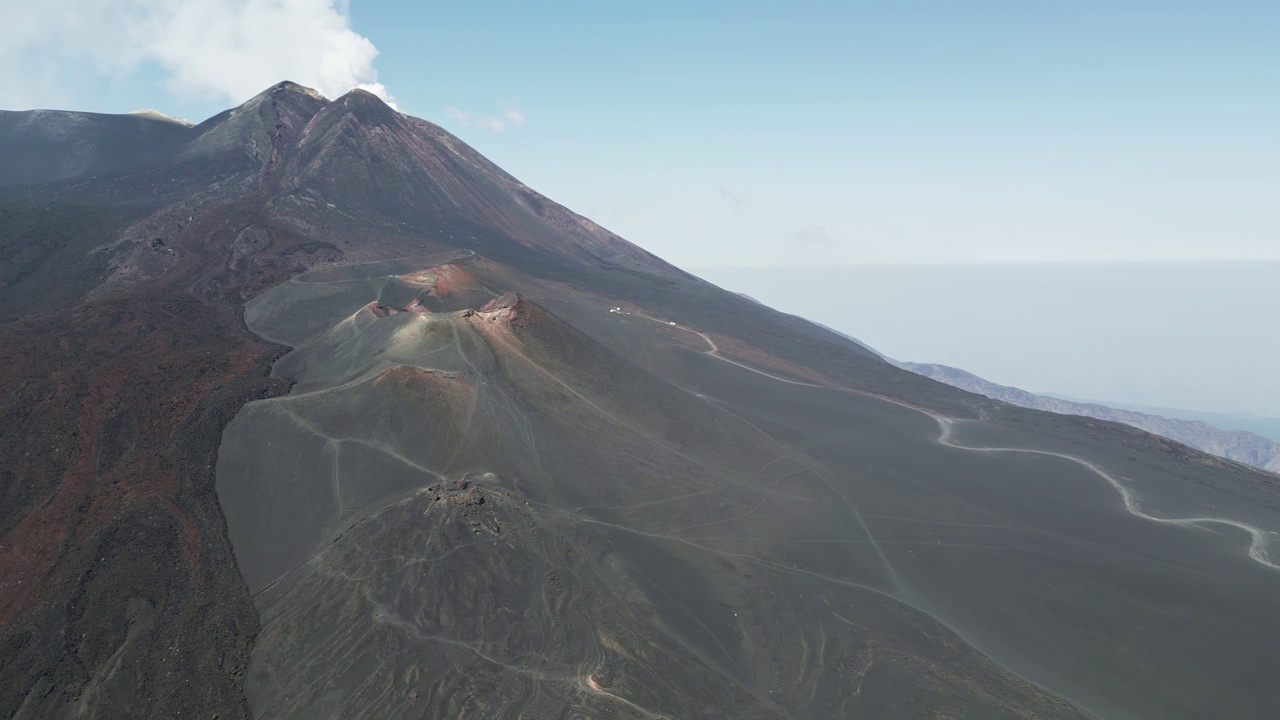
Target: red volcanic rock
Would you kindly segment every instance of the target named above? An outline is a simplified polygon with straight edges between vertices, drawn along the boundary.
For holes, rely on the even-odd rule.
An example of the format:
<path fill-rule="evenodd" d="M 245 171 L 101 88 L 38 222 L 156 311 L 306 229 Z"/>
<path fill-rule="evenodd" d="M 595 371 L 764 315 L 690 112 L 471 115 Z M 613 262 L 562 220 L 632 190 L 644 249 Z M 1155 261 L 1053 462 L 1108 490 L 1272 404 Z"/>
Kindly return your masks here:
<path fill-rule="evenodd" d="M 438 297 L 447 297 L 462 292 L 478 289 L 476 279 L 466 268 L 454 263 L 448 263 L 399 277 L 405 280 L 415 284 L 426 284 L 430 285 L 429 293 Z"/>
<path fill-rule="evenodd" d="M 452 263 L 436 267 L 434 293 L 440 296 L 447 296 L 462 291 L 474 288 L 476 283 L 474 278 L 468 270 Z"/>
<path fill-rule="evenodd" d="M 492 320 L 505 320 L 511 325 L 517 327 L 524 327 L 534 312 L 533 304 L 520 294 L 516 293 L 508 293 L 487 302 L 478 312 Z"/>

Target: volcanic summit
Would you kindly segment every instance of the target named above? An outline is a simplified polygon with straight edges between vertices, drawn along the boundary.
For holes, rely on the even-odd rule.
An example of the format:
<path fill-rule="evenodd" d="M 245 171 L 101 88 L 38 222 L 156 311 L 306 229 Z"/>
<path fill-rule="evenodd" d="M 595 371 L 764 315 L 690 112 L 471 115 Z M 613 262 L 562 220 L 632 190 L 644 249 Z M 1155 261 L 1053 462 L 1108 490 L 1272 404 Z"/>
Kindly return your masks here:
<path fill-rule="evenodd" d="M 1119 424 L 1012 407 L 901 370 L 848 338 L 701 281 L 536 192 L 436 125 L 399 113 L 360 90 L 331 101 L 288 81 L 194 127 L 160 118 L 49 111 L 0 113 L 0 542 L 0 714 L 13 717 L 740 718 L 923 717 L 1280 717 L 1269 649 L 1279 644 L 1280 479 Z"/>

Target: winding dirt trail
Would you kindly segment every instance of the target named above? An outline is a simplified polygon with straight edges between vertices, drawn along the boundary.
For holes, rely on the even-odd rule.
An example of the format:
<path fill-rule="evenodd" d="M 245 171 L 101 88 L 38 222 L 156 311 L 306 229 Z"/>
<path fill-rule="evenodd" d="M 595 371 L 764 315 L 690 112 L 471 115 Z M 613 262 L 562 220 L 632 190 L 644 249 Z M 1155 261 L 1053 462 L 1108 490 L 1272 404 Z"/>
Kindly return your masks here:
<path fill-rule="evenodd" d="M 731 359 L 721 354 L 718 346 L 708 334 L 672 321 L 666 321 L 640 313 L 634 313 L 622 311 L 616 313 L 644 319 L 663 325 L 676 328 L 696 335 L 703 339 L 709 346 L 703 353 L 722 361 L 780 382 L 807 387 L 820 388 L 825 386 L 793 380 L 774 375 Z"/>
<path fill-rule="evenodd" d="M 1269 550 L 1270 545 L 1280 537 L 1280 533 L 1269 531 L 1232 519 L 1203 516 L 1179 518 L 1169 518 L 1152 515 L 1142 509 L 1135 492 L 1120 480 L 1092 462 L 1073 455 L 1044 450 L 1004 447 L 972 447 L 958 444 L 953 440 L 955 420 L 927 412 L 939 424 L 940 432 L 936 442 L 947 447 L 968 451 L 988 453 L 1022 453 L 1056 457 L 1075 463 L 1089 470 L 1107 482 L 1120 496 L 1125 508 L 1130 514 L 1151 522 L 1209 530 L 1205 525 L 1216 524 L 1229 526 L 1248 533 L 1251 539 L 1248 554 L 1251 559 L 1271 569 L 1280 570 L 1280 563 L 1272 559 Z"/>
<path fill-rule="evenodd" d="M 1094 463 L 1077 456 L 1045 450 L 1008 447 L 975 447 L 959 444 L 953 440 L 955 423 L 964 421 L 943 416 L 920 407 L 890 398 L 846 388 L 827 388 L 832 390 L 853 392 L 882 400 L 927 415 L 938 424 L 940 431 L 935 442 L 946 447 L 965 451 L 987 453 L 1021 453 L 1055 457 L 1072 462 L 1087 469 L 1108 483 L 1119 495 L 1127 512 L 1136 517 L 1152 522 L 1212 531 L 1207 525 L 1223 525 L 1243 531 L 1251 537 L 1248 552 L 1249 558 L 1268 568 L 1280 571 L 1280 560 L 1273 559 L 1270 549 L 1273 543 L 1280 541 L 1280 533 L 1265 530 L 1234 519 L 1204 516 L 1170 518 L 1153 515 L 1143 510 L 1135 492 L 1119 479 Z M 721 354 L 717 345 L 707 333 L 682 325 L 643 314 L 616 310 L 618 314 L 641 318 L 697 335 L 709 345 L 703 353 L 719 360 L 780 382 L 807 387 L 820 388 L 828 387 L 780 377 L 733 360 Z"/>

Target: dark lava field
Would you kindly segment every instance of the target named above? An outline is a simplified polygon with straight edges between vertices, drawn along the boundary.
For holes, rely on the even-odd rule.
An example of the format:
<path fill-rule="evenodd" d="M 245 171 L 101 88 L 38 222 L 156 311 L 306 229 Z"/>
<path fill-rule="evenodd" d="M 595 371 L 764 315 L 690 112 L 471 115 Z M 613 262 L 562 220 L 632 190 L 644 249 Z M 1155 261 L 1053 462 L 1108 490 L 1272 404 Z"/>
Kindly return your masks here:
<path fill-rule="evenodd" d="M 1280 686 L 1271 660 L 1280 636 L 1280 479 L 1119 424 L 1015 408 L 898 369 L 851 340 L 690 276 L 528 188 L 439 127 L 395 112 L 362 90 L 332 101 L 288 82 L 190 129 L 149 117 L 50 112 L 1 113 L 0 237 L 0 716 L 22 718 L 1280 718 Z"/>

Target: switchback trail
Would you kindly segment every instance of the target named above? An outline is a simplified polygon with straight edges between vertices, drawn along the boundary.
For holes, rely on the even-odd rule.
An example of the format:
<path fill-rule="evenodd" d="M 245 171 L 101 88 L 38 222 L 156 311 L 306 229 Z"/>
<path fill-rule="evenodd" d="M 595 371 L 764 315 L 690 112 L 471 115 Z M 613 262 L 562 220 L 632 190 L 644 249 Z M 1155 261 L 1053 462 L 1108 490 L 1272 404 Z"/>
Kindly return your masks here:
<path fill-rule="evenodd" d="M 1268 548 L 1280 537 L 1280 533 L 1266 530 L 1233 519 L 1203 516 L 1179 518 L 1169 518 L 1152 515 L 1141 508 L 1135 492 L 1117 478 L 1092 462 L 1073 455 L 1045 450 L 1007 447 L 975 447 L 958 444 L 953 439 L 955 419 L 943 416 L 917 406 L 889 398 L 844 388 L 826 388 L 838 390 L 846 390 L 863 394 L 928 415 L 940 426 L 939 436 L 935 440 L 938 444 L 958 450 L 987 453 L 1024 453 L 1061 458 L 1086 468 L 1109 484 L 1119 495 L 1127 512 L 1136 517 L 1152 522 L 1208 530 L 1207 525 L 1215 524 L 1224 525 L 1246 532 L 1251 539 L 1247 554 L 1253 561 L 1280 572 L 1280 563 L 1273 559 Z M 807 387 L 821 388 L 825 386 L 783 378 L 733 360 L 721 354 L 717 345 L 707 333 L 670 321 L 666 321 L 640 313 L 632 313 L 618 310 L 619 313 L 641 318 L 672 327 L 697 335 L 709 345 L 703 353 L 722 361 L 780 382 Z"/>
<path fill-rule="evenodd" d="M 1104 480 L 1115 489 L 1122 499 L 1126 511 L 1135 516 L 1152 522 L 1205 529 L 1205 524 L 1218 524 L 1230 526 L 1248 533 L 1251 538 L 1248 554 L 1251 559 L 1274 570 L 1280 570 L 1280 564 L 1273 560 L 1268 551 L 1269 546 L 1280 533 L 1264 530 L 1236 520 L 1204 516 L 1181 518 L 1168 518 L 1156 516 L 1146 512 L 1141 508 L 1135 492 L 1118 479 L 1094 463 L 1073 455 L 1044 450 L 1004 447 L 973 447 L 957 444 L 953 439 L 953 427 L 956 420 L 927 412 L 939 424 L 940 432 L 936 442 L 947 447 L 974 452 L 995 453 L 1006 452 L 1034 454 L 1061 458 L 1084 467 Z"/>

